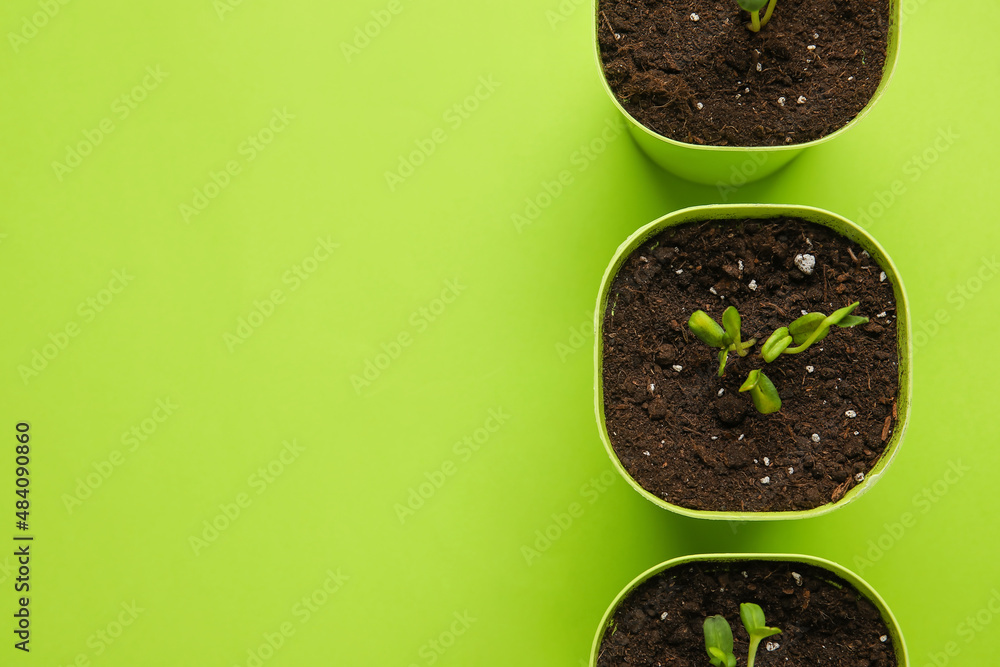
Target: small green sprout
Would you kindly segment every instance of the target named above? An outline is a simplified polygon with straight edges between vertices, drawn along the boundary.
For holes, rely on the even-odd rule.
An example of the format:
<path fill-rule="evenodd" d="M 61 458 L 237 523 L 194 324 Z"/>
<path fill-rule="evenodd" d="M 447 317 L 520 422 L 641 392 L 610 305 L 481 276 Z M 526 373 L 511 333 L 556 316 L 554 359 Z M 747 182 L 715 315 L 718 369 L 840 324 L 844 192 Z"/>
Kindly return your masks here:
<path fill-rule="evenodd" d="M 730 306 L 723 313 L 721 326 L 702 310 L 697 310 L 691 315 L 688 325 L 692 332 L 702 341 L 711 347 L 720 348 L 719 357 L 720 362 L 718 376 L 723 376 L 729 352 L 734 350 L 741 357 L 747 356 L 749 348 L 756 343 L 755 338 L 743 343 L 741 337 L 741 317 L 735 307 Z"/>
<path fill-rule="evenodd" d="M 751 18 L 751 22 L 747 27 L 754 32 L 759 32 L 769 21 L 777 4 L 777 0 L 745 0 L 736 0 L 739 6 L 750 14 Z M 760 17 L 759 12 L 767 3 L 767 8 L 763 18 Z"/>
<path fill-rule="evenodd" d="M 689 327 L 694 334 L 701 340 L 712 347 L 728 347 L 729 343 L 727 339 L 725 330 L 714 321 L 708 314 L 700 310 L 693 312 L 689 320 Z"/>
<path fill-rule="evenodd" d="M 744 345 L 741 340 L 741 317 L 736 308 L 731 306 L 724 311 L 722 319 L 724 328 L 728 337 L 731 341 L 733 349 L 742 357 L 747 355 L 747 351 L 756 341 L 752 340 Z"/>
<path fill-rule="evenodd" d="M 752 603 L 741 603 L 740 608 L 740 616 L 744 626 L 750 638 L 748 661 L 748 667 L 754 666 L 756 652 L 761 641 L 766 638 L 781 633 L 780 629 L 765 626 L 765 614 L 760 606 Z"/>
<path fill-rule="evenodd" d="M 736 658 L 733 652 L 733 633 L 727 620 L 719 614 L 707 618 L 704 623 L 704 631 L 706 648 L 711 664 L 715 667 L 736 667 Z"/>
<path fill-rule="evenodd" d="M 736 667 L 736 658 L 733 652 L 734 641 L 731 627 L 723 616 L 717 615 L 706 618 L 704 624 L 704 632 L 707 652 L 713 667 Z M 780 629 L 765 626 L 765 614 L 760 606 L 753 603 L 741 603 L 740 608 L 740 617 L 749 636 L 748 667 L 754 667 L 756 653 L 762 639 L 781 633 Z"/>
<path fill-rule="evenodd" d="M 743 392 L 749 391 L 755 408 L 762 414 L 771 414 L 781 409 L 781 399 L 775 387 L 762 371 L 755 369 L 750 372 L 745 382 L 738 391 Z"/>
<path fill-rule="evenodd" d="M 848 328 L 869 322 L 869 318 L 851 315 L 860 303 L 855 302 L 827 316 L 820 312 L 812 312 L 798 318 L 789 325 L 776 330 L 762 345 L 760 353 L 766 363 L 771 363 L 783 354 L 799 354 L 827 336 L 833 326 Z M 749 348 L 756 344 L 756 338 L 743 343 L 741 333 L 742 322 L 740 314 L 735 307 L 730 306 L 723 313 L 721 326 L 702 310 L 693 312 L 688 323 L 690 330 L 704 343 L 720 350 L 718 376 L 723 377 L 729 353 L 734 351 L 742 357 L 747 356 Z M 765 415 L 780 411 L 781 399 L 774 385 L 761 370 L 752 370 L 739 391 L 749 392 L 754 405 L 758 412 Z"/>
<path fill-rule="evenodd" d="M 782 354 L 796 354 L 804 351 L 827 336 L 832 326 L 845 328 L 867 323 L 869 318 L 850 315 L 860 302 L 855 303 L 840 309 L 828 316 L 818 312 L 809 313 L 793 321 L 789 326 L 777 329 L 762 346 L 761 355 L 767 363 L 771 363 Z M 790 347 L 793 342 L 796 347 Z"/>

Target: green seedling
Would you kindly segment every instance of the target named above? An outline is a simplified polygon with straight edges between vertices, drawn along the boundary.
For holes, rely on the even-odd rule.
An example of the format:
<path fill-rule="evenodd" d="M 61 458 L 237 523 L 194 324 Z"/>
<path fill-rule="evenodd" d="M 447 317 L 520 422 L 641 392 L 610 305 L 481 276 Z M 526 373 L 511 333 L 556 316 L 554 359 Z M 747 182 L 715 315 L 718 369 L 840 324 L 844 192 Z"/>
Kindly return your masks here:
<path fill-rule="evenodd" d="M 755 369 L 749 373 L 748 378 L 738 391 L 743 392 L 749 391 L 755 408 L 762 414 L 771 414 L 781 409 L 781 399 L 775 387 L 762 371 Z"/>
<path fill-rule="evenodd" d="M 782 354 L 795 354 L 805 351 L 814 343 L 820 341 L 828 335 L 832 326 L 846 328 L 869 322 L 868 318 L 851 315 L 860 302 L 855 303 L 840 309 L 828 316 L 818 312 L 809 313 L 793 321 L 789 326 L 777 329 L 762 346 L 761 353 L 766 363 L 771 363 Z M 796 347 L 790 347 L 794 343 Z"/>
<path fill-rule="evenodd" d="M 720 615 L 716 615 L 707 618 L 704 623 L 704 631 L 706 648 L 711 664 L 715 667 L 736 667 L 736 658 L 733 652 L 734 641 L 732 631 L 728 621 Z"/>
<path fill-rule="evenodd" d="M 733 653 L 733 630 L 725 618 L 717 614 L 705 619 L 705 650 L 708 654 L 709 661 L 716 667 L 736 667 L 736 657 Z M 778 628 L 770 628 L 765 624 L 764 610 L 751 602 L 744 602 L 740 607 L 740 619 L 750 638 L 750 646 L 747 656 L 747 667 L 752 667 L 757 655 L 757 648 L 762 641 L 781 632 Z"/>
<path fill-rule="evenodd" d="M 731 306 L 724 311 L 722 319 L 723 324 L 726 334 L 731 341 L 733 349 L 735 349 L 741 357 L 747 355 L 747 351 L 756 341 L 752 340 L 744 345 L 741 340 L 741 328 L 742 324 L 740 315 L 735 307 Z"/>
<path fill-rule="evenodd" d="M 783 354 L 797 354 L 803 352 L 813 344 L 824 339 L 834 326 L 845 328 L 867 323 L 870 319 L 851 314 L 860 303 L 855 302 L 827 316 L 820 312 L 812 312 L 798 318 L 789 325 L 776 330 L 761 347 L 761 355 L 766 363 L 771 363 Z M 689 328 L 700 340 L 712 347 L 719 348 L 719 377 L 723 377 L 729 353 L 735 351 L 742 357 L 747 355 L 749 348 L 755 344 L 755 338 L 743 343 L 741 335 L 741 317 L 736 308 L 730 306 L 723 313 L 721 326 L 702 310 L 694 311 L 689 320 Z M 774 385 L 761 370 L 752 370 L 739 391 L 749 392 L 754 405 L 758 412 L 765 415 L 780 411 L 781 399 Z"/>
<path fill-rule="evenodd" d="M 781 633 L 780 629 L 766 626 L 764 613 L 760 606 L 752 603 L 741 603 L 740 608 L 740 616 L 744 626 L 750 638 L 748 658 L 748 667 L 753 667 L 758 646 L 763 639 Z"/>
<path fill-rule="evenodd" d="M 733 652 L 734 641 L 731 627 L 723 616 L 717 615 L 706 618 L 704 624 L 704 631 L 706 648 L 711 664 L 715 667 L 736 667 L 736 658 Z M 740 617 L 750 639 L 748 654 L 748 667 L 754 667 L 756 653 L 762 640 L 781 632 L 779 628 L 766 627 L 764 613 L 760 606 L 753 603 L 741 603 L 740 608 Z"/>
<path fill-rule="evenodd" d="M 688 325 L 692 332 L 702 341 L 711 347 L 720 348 L 719 357 L 720 363 L 718 373 L 719 377 L 723 376 L 729 352 L 734 351 L 741 357 L 745 357 L 748 353 L 749 348 L 755 344 L 755 338 L 743 343 L 741 337 L 741 317 L 735 307 L 730 306 L 723 313 L 721 326 L 702 310 L 695 311 L 690 317 Z"/>
<path fill-rule="evenodd" d="M 778 0 L 741 0 L 737 0 L 737 4 L 744 10 L 750 14 L 751 22 L 747 26 L 752 32 L 757 32 L 769 22 Z M 767 7 L 765 14 L 761 19 L 759 13 L 766 3 Z"/>

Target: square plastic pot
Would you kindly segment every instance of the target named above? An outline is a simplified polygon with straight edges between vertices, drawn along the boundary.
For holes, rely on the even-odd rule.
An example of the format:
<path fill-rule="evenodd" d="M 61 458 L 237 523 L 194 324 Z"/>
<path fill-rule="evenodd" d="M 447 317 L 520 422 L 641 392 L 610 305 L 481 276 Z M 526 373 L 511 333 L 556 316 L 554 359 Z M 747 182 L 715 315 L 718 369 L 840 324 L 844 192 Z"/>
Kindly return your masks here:
<path fill-rule="evenodd" d="M 699 145 L 673 140 L 651 130 L 629 114 L 616 98 L 604 75 L 598 36 L 600 21 L 598 14 L 600 0 L 593 0 L 593 39 L 594 55 L 602 87 L 608 97 L 625 120 L 630 133 L 643 151 L 657 164 L 673 174 L 700 184 L 738 186 L 763 178 L 782 168 L 805 149 L 835 140 L 856 125 L 879 100 L 894 74 L 899 52 L 902 0 L 890 0 L 890 22 L 886 58 L 881 81 L 867 105 L 846 125 L 822 138 L 807 142 L 777 146 L 758 146 L 744 147 Z"/>
<path fill-rule="evenodd" d="M 617 250 L 603 276 L 595 310 L 595 413 L 600 437 L 616 469 L 639 493 L 658 506 L 689 517 L 733 521 L 798 519 L 820 516 L 852 503 L 874 486 L 883 476 L 899 450 L 908 425 L 912 387 L 912 335 L 908 301 L 901 277 L 888 254 L 865 230 L 845 218 L 825 210 L 806 206 L 759 204 L 703 205 L 684 209 L 667 215 L 643 227 L 630 236 Z M 897 351 L 898 369 L 897 424 L 882 456 L 863 481 L 851 489 L 839 500 L 812 509 L 769 512 L 706 511 L 687 508 L 670 503 L 644 489 L 624 468 L 612 447 L 605 420 L 603 381 L 603 324 L 612 282 L 628 256 L 652 237 L 673 226 L 705 220 L 768 219 L 783 216 L 795 217 L 827 227 L 856 243 L 870 255 L 886 274 L 893 287 L 897 311 Z"/>
<path fill-rule="evenodd" d="M 778 561 L 807 564 L 829 571 L 850 584 L 876 607 L 888 629 L 899 667 L 909 667 L 908 654 L 902 631 L 897 621 L 888 606 L 875 589 L 858 575 L 838 564 L 818 557 L 793 554 L 707 554 L 686 556 L 672 559 L 651 568 L 634 579 L 618 594 L 605 613 L 598 627 L 592 647 L 589 666 L 596 667 L 601 644 L 605 633 L 619 604 L 636 588 L 650 578 L 674 567 L 695 562 L 721 562 Z M 705 665 L 709 664 L 706 656 Z"/>

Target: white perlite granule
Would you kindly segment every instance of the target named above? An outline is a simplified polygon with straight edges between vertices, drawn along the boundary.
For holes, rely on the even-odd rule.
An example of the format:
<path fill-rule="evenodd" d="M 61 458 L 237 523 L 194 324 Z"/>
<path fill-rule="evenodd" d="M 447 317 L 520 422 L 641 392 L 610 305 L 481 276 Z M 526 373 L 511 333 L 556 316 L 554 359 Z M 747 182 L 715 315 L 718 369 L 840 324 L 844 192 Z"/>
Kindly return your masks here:
<path fill-rule="evenodd" d="M 794 259 L 794 263 L 799 270 L 806 275 L 813 275 L 816 263 L 816 257 L 810 254 L 798 254 Z"/>

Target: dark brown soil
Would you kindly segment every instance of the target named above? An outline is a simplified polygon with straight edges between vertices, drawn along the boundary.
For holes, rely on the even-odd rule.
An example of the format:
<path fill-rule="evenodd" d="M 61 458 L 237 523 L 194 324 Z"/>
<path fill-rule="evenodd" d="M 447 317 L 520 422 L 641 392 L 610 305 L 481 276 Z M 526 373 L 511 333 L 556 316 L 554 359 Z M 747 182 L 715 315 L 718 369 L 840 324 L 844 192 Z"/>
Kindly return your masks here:
<path fill-rule="evenodd" d="M 660 134 L 685 143 L 742 146 L 769 146 L 812 141 L 831 133 L 851 121 L 871 99 L 883 76 L 890 22 L 889 0 L 780 0 L 769 23 L 756 35 L 744 26 L 750 17 L 732 0 L 601 0 L 598 21 L 600 46 L 606 79 L 620 102 L 636 120 Z"/>
<path fill-rule="evenodd" d="M 784 511 L 814 508 L 839 499 L 865 476 L 881 457 L 896 425 L 898 382 L 896 308 L 891 277 L 881 278 L 882 269 L 857 245 L 824 227 L 796 219 L 699 222 L 672 228 L 647 241 L 628 258 L 613 281 L 604 318 L 603 345 L 604 412 L 611 443 L 623 466 L 642 487 L 671 503 L 693 509 L 723 511 Z M 859 300 L 855 315 L 870 317 L 871 323 L 851 328 L 834 328 L 826 338 L 798 355 L 783 355 L 768 365 L 759 356 L 761 344 L 777 329 L 809 311 L 830 312 Z M 692 311 L 703 309 L 718 322 L 726 306 L 736 306 L 743 318 L 742 339 L 759 341 L 745 358 L 731 352 L 724 377 L 717 377 L 717 352 L 693 336 L 686 325 Z M 782 399 L 782 410 L 769 416 L 757 413 L 747 395 L 737 392 L 751 369 L 762 368 L 775 385 Z M 807 276 L 793 264 L 798 253 L 816 256 L 814 275 Z"/>
<path fill-rule="evenodd" d="M 672 568 L 643 583 L 620 604 L 602 641 L 598 667 L 610 667 L 663 665 L 673 667 L 708 667 L 703 628 L 706 617 L 720 613 L 729 621 L 734 633 L 734 652 L 740 665 L 745 667 L 749 638 L 739 618 L 739 603 L 756 603 L 763 608 L 768 626 L 780 628 L 782 632 L 762 642 L 756 655 L 755 666 L 820 665 L 827 667 L 895 667 L 897 663 L 888 629 L 874 605 L 846 582 L 828 571 L 808 565 L 765 561 L 748 561 L 740 563 L 692 563 Z M 768 641 L 779 646 L 770 651 L 765 647 Z M 801 585 L 792 573 L 801 576 Z"/>

